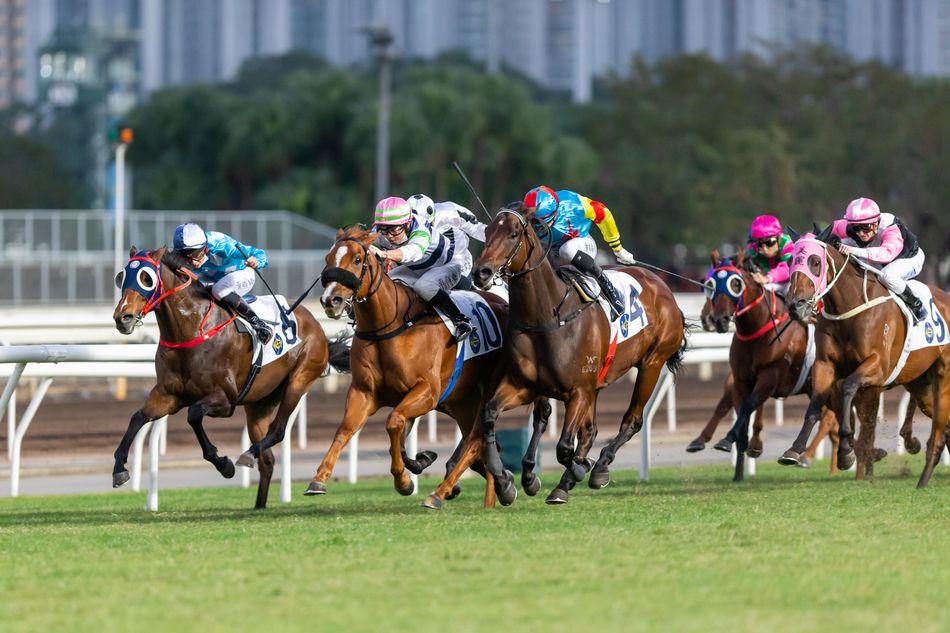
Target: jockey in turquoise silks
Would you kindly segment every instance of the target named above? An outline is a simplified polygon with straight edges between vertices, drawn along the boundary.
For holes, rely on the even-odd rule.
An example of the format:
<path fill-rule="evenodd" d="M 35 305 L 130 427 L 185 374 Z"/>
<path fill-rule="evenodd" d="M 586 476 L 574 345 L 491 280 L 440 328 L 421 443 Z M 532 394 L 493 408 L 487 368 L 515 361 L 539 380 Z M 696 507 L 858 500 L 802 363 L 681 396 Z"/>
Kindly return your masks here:
<path fill-rule="evenodd" d="M 523 198 L 524 206 L 530 211 L 535 210 L 535 218 L 550 228 L 553 240 L 552 255 L 562 262 L 574 265 L 578 270 L 595 278 L 617 317 L 624 312 L 624 301 L 595 260 L 597 249 L 594 241 L 590 234 L 591 226 L 596 224 L 619 264 L 630 265 L 637 263 L 631 253 L 622 247 L 618 228 L 610 210 L 602 203 L 568 190 L 555 191 L 545 186 L 539 186 L 530 190 Z"/>
<path fill-rule="evenodd" d="M 177 227 L 174 234 L 174 250 L 186 259 L 201 282 L 210 286 L 214 298 L 250 323 L 263 344 L 271 337 L 271 330 L 253 311 L 243 298 L 253 290 L 256 280 L 254 269 L 265 268 L 268 263 L 265 250 L 242 244 L 228 235 L 213 231 L 205 232 L 198 224 L 186 223 Z"/>

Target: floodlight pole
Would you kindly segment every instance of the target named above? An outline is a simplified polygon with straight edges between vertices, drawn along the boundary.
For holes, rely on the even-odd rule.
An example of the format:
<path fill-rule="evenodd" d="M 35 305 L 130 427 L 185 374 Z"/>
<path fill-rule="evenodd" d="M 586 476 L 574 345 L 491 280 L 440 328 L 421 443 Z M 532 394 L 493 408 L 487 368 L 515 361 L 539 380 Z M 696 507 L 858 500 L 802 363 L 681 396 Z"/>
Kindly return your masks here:
<path fill-rule="evenodd" d="M 376 199 L 379 200 L 386 196 L 389 188 L 389 130 L 392 76 L 392 63 L 395 57 L 392 45 L 395 38 L 387 25 L 366 27 L 361 31 L 367 35 L 371 49 L 380 66 L 378 116 L 376 158 Z"/>
<path fill-rule="evenodd" d="M 125 218 L 125 156 L 128 145 L 120 141 L 115 147 L 115 200 L 114 253 L 114 274 L 123 268 L 125 260 L 123 256 L 125 248 L 124 226 Z M 120 288 L 114 288 L 114 302 L 118 302 L 121 292 Z"/>

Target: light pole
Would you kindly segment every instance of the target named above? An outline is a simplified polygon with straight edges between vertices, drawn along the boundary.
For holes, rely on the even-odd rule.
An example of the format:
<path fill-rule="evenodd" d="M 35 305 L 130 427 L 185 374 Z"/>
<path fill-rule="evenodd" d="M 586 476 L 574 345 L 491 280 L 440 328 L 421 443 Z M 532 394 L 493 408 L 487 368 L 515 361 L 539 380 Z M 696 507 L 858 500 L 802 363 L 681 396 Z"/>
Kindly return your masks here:
<path fill-rule="evenodd" d="M 124 233 L 125 211 L 125 156 L 127 149 L 133 138 L 133 131 L 129 128 L 124 128 L 119 131 L 117 136 L 114 140 L 115 144 L 115 186 L 114 195 L 115 199 L 114 252 L 114 266 L 116 272 L 124 268 L 125 256 L 125 238 Z M 117 304 L 120 297 L 121 290 L 117 288 L 114 291 L 114 299 Z"/>
<path fill-rule="evenodd" d="M 394 38 L 387 25 L 366 27 L 360 30 L 369 38 L 370 49 L 380 65 L 378 117 L 376 154 L 376 201 L 386 196 L 389 188 L 389 123 L 392 76 L 392 62 L 395 56 L 392 46 Z"/>

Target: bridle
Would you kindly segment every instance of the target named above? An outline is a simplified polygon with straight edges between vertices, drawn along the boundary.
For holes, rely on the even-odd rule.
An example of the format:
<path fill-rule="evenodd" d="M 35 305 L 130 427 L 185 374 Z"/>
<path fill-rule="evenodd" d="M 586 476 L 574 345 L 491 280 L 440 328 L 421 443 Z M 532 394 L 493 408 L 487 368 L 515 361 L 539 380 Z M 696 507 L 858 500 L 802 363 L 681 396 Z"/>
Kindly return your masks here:
<path fill-rule="evenodd" d="M 822 248 L 822 269 L 815 279 L 812 274 L 801 269 L 795 269 L 791 271 L 790 278 L 796 274 L 804 275 L 815 287 L 815 296 L 804 301 L 810 313 L 815 313 L 821 300 L 833 289 L 851 260 L 851 253 L 845 255 L 845 259 L 839 270 L 833 258 L 829 257 L 828 250 L 829 244 L 815 238 L 801 237 L 798 242 L 817 244 Z M 865 303 L 867 303 L 866 273 L 865 271 Z M 832 280 L 827 282 L 829 268 L 832 272 Z M 821 280 L 824 288 L 820 288 L 817 278 Z M 807 261 L 802 263 L 807 267 Z M 832 321 L 835 315 L 831 315 Z"/>
<path fill-rule="evenodd" d="M 489 284 L 493 284 L 496 278 L 504 281 L 526 275 L 538 269 L 543 263 L 552 249 L 553 243 L 553 232 L 545 225 L 547 229 L 548 245 L 536 263 L 520 271 L 514 271 L 510 269 L 511 264 L 521 249 L 524 243 L 528 242 L 528 248 L 525 259 L 526 266 L 529 262 L 535 247 L 533 242 L 528 239 L 527 233 L 530 223 L 522 214 L 513 209 L 505 208 L 499 210 L 498 215 L 503 213 L 513 215 L 521 225 L 521 232 L 518 241 L 508 255 L 504 264 L 492 275 Z"/>
<path fill-rule="evenodd" d="M 350 290 L 353 294 L 344 302 L 348 305 L 354 302 L 360 304 L 365 302 L 378 291 L 384 274 L 380 265 L 380 272 L 374 275 L 370 270 L 368 263 L 370 252 L 360 239 L 353 237 L 341 237 L 334 242 L 334 248 L 338 247 L 343 242 L 352 242 L 358 245 L 362 252 L 362 263 L 359 275 L 339 266 L 326 268 L 320 275 L 321 282 L 325 288 L 331 283 L 335 282 Z M 368 271 L 370 275 L 370 290 L 362 297 L 357 296 Z"/>
<path fill-rule="evenodd" d="M 742 341 L 756 340 L 790 318 L 787 312 L 780 315 L 776 314 L 777 303 L 775 291 L 762 288 L 762 293 L 749 304 L 746 299 L 749 288 L 742 276 L 742 271 L 727 259 L 728 263 L 713 268 L 704 285 L 706 291 L 711 291 L 711 295 L 707 292 L 707 297 L 711 300 L 720 294 L 725 294 L 737 308 L 732 317 L 737 318 L 747 313 L 763 301 L 767 303 L 769 311 L 769 321 L 763 326 L 751 334 L 744 334 L 738 331 L 738 323 L 737 326 L 736 337 Z M 730 278 L 737 275 L 742 287 L 739 292 L 733 292 L 730 286 Z M 714 280 L 718 277 L 724 281 L 725 290 L 719 290 L 719 284 Z M 729 273 L 728 275 L 720 277 L 721 272 Z"/>

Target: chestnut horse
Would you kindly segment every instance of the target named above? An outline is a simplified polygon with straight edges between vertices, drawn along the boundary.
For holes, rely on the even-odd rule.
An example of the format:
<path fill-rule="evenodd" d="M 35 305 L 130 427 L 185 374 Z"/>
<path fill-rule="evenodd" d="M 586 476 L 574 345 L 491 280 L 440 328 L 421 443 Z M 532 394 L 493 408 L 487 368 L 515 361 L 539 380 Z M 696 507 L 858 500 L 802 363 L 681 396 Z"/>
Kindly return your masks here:
<path fill-rule="evenodd" d="M 670 289 L 653 273 L 632 266 L 618 269 L 637 280 L 642 287 L 639 300 L 649 325 L 639 333 L 612 347 L 610 323 L 597 302 L 584 303 L 575 291 L 558 277 L 547 255 L 548 251 L 535 229 L 545 230 L 519 202 L 500 210 L 486 230 L 485 248 L 474 266 L 477 286 L 487 289 L 498 277 L 509 281 L 510 317 L 505 344 L 507 358 L 499 384 L 486 406 L 483 419 L 487 466 L 498 482 L 499 499 L 504 505 L 513 502 L 516 492 L 509 474 L 504 472 L 495 442 L 495 424 L 499 413 L 543 396 L 565 401 L 565 422 L 557 447 L 557 459 L 566 468 L 560 482 L 547 498 L 547 503 L 566 503 L 571 489 L 591 470 L 592 462 L 587 456 L 597 432 L 595 413 L 598 391 L 637 366 L 638 373 L 630 404 L 622 420 L 618 434 L 605 447 L 591 473 L 589 487 L 597 489 L 609 484 L 609 469 L 618 449 L 642 427 L 644 408 L 654 390 L 664 364 L 674 373 L 679 368 L 685 343 L 685 321 Z"/>
<path fill-rule="evenodd" d="M 302 397 L 331 364 L 337 369 L 347 370 L 348 351 L 343 340 L 329 344 L 320 325 L 306 308 L 299 306 L 294 311 L 300 343 L 287 351 L 285 355 L 264 366 L 246 394 L 241 398 L 252 364 L 252 338 L 232 325 L 236 318 L 214 300 L 209 291 L 200 284 L 184 259 L 163 249 L 139 252 L 133 247 L 130 252 L 130 262 L 115 278 L 123 293 L 113 315 L 116 327 L 122 334 L 130 334 L 148 312 L 155 312 L 161 339 L 155 358 L 157 380 L 142 408 L 135 412 L 115 453 L 113 486 L 118 487 L 128 482 L 129 474 L 125 467 L 131 442 L 144 424 L 188 407 L 187 421 L 194 431 L 205 458 L 226 478 L 234 477 L 235 467 L 229 458 L 220 455 L 203 428 L 203 417 L 230 417 L 237 406 L 243 405 L 247 416 L 247 428 L 252 442 L 261 442 L 266 432 L 282 438 L 289 418 Z M 265 508 L 274 465 L 273 453 L 268 448 L 259 461 L 260 478 L 255 508 Z"/>
<path fill-rule="evenodd" d="M 852 446 L 853 430 L 845 414 L 850 410 L 854 399 L 862 395 L 876 407 L 879 393 L 895 384 L 905 386 L 918 406 L 933 421 L 924 468 L 917 487 L 926 487 L 946 442 L 945 431 L 950 409 L 950 381 L 947 370 L 950 359 L 950 345 L 927 347 L 910 353 L 903 367 L 896 372 L 907 332 L 906 318 L 895 298 L 866 266 L 838 252 L 830 226 L 817 235 L 807 234 L 796 243 L 792 268 L 792 281 L 788 299 L 792 315 L 799 319 L 807 318 L 816 311 L 820 300 L 824 308 L 818 313 L 817 356 L 813 372 L 814 391 L 800 434 L 779 462 L 786 464 L 796 464 L 821 407 L 827 400 L 834 382 L 841 379 L 839 467 L 847 468 L 854 462 L 855 452 Z M 868 415 L 862 416 L 862 431 L 858 447 L 857 478 L 872 475 L 872 456 L 876 416 L 867 405 Z M 947 336 L 946 325 L 938 315 L 950 315 L 950 294 L 931 286 L 934 302 L 930 307 L 930 318 L 941 331 L 938 340 Z M 908 417 L 901 432 L 908 449 L 913 448 Z"/>
<path fill-rule="evenodd" d="M 385 423 L 391 446 L 391 470 L 396 491 L 407 496 L 415 491 L 405 468 L 417 475 L 437 458 L 434 452 L 424 450 L 416 460 L 407 459 L 402 440 L 415 418 L 435 409 L 444 412 L 456 420 L 464 436 L 471 436 L 486 399 L 492 390 L 491 379 L 501 359 L 501 349 L 477 356 L 464 363 L 452 389 L 448 390 L 456 365 L 457 342 L 436 313 L 413 290 L 389 278 L 378 257 L 371 256 L 368 248 L 378 236 L 358 226 L 339 231 L 335 243 L 326 256 L 326 267 L 321 276 L 324 287 L 321 302 L 328 316 L 339 319 L 351 306 L 355 313 L 356 331 L 351 354 L 352 382 L 347 394 L 344 417 L 306 493 L 310 495 L 325 494 L 327 481 L 344 447 L 370 416 L 382 407 L 393 407 Z M 436 495 L 428 497 L 425 506 L 440 509 L 443 500 L 458 495 L 457 479 L 470 466 L 485 475 L 479 459 L 480 433 L 479 444 L 471 446 L 460 444 L 448 464 L 446 478 Z M 489 331 L 493 324 L 478 324 L 475 336 L 500 342 L 508 314 L 507 304 L 493 293 L 479 293 L 489 305 L 498 323 L 498 331 Z M 536 415 L 547 419 L 551 406 L 545 401 L 536 406 Z M 493 505 L 493 488 L 490 480 L 486 490 L 486 505 Z"/>
<path fill-rule="evenodd" d="M 733 443 L 737 443 L 737 458 L 734 481 L 743 479 L 743 452 L 752 458 L 762 455 L 763 405 L 770 398 L 781 398 L 802 393 L 811 394 L 810 365 L 808 357 L 809 334 L 807 326 L 795 321 L 788 322 L 790 317 L 783 300 L 773 291 L 768 290 L 754 278 L 754 264 L 750 261 L 723 259 L 714 251 L 711 256 L 713 267 L 706 279 L 706 300 L 701 317 L 704 328 L 726 333 L 730 321 L 735 319 L 736 331 L 730 349 L 730 375 L 726 385 L 738 418 L 728 435 L 714 447 L 729 452 Z M 822 424 L 800 465 L 807 466 L 825 435 L 836 425 L 833 410 L 825 408 L 822 414 Z M 709 438 L 719 418 L 715 417 L 703 432 L 709 432 L 704 442 L 702 434 L 689 445 L 701 448 Z M 754 411 L 756 415 L 752 438 L 748 439 L 748 421 Z M 832 455 L 831 472 L 836 472 L 835 451 Z M 836 450 L 837 435 L 832 433 L 831 439 Z"/>

